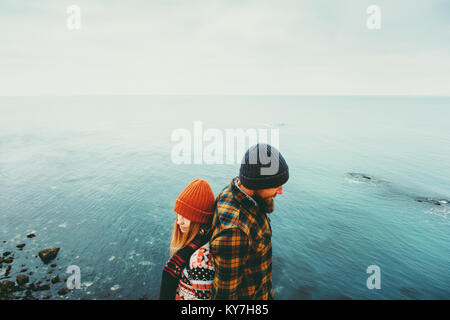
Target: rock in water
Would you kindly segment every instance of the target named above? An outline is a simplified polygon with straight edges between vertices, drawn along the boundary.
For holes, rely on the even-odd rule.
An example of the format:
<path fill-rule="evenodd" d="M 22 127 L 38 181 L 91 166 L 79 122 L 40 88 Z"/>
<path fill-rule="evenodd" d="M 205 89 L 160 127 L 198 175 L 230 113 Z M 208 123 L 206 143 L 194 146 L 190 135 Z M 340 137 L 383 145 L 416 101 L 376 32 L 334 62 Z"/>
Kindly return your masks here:
<path fill-rule="evenodd" d="M 5 274 L 5 276 L 8 277 L 11 269 L 13 267 L 9 265 L 6 267 Z"/>
<path fill-rule="evenodd" d="M 61 248 L 51 248 L 53 249 L 48 249 L 42 250 L 39 252 L 39 256 L 44 263 L 45 264 L 47 264 L 54 259 L 55 259 L 60 249 Z"/>
<path fill-rule="evenodd" d="M 11 252 L 7 251 L 3 253 L 4 258 L 5 257 L 11 254 Z"/>
<path fill-rule="evenodd" d="M 15 286 L 15 283 L 11 281 L 5 280 L 1 282 L 0 283 L 0 292 L 4 293 L 8 292 L 12 292 Z"/>
<path fill-rule="evenodd" d="M 57 283 L 61 281 L 58 275 L 57 276 L 51 279 L 52 284 L 53 284 Z"/>
<path fill-rule="evenodd" d="M 47 284 L 41 285 L 38 283 L 34 284 L 33 282 L 31 285 L 30 283 L 29 289 L 33 291 L 40 291 L 49 290 L 50 288 L 51 287 Z"/>
<path fill-rule="evenodd" d="M 66 288 L 63 288 L 59 290 L 56 292 L 60 295 L 64 295 L 68 293 L 70 291 Z"/>
<path fill-rule="evenodd" d="M 35 234 L 33 233 L 31 233 L 27 235 L 27 238 L 34 238 L 35 236 Z"/>
<path fill-rule="evenodd" d="M 24 244 L 18 244 L 16 247 L 20 249 L 21 249 L 26 245 Z"/>
<path fill-rule="evenodd" d="M 16 280 L 19 285 L 21 285 L 25 284 L 29 282 L 29 277 L 26 275 L 20 275 L 16 277 Z"/>
<path fill-rule="evenodd" d="M 10 257 L 3 260 L 5 261 L 3 262 L 8 263 L 12 263 L 14 259 L 13 257 Z"/>

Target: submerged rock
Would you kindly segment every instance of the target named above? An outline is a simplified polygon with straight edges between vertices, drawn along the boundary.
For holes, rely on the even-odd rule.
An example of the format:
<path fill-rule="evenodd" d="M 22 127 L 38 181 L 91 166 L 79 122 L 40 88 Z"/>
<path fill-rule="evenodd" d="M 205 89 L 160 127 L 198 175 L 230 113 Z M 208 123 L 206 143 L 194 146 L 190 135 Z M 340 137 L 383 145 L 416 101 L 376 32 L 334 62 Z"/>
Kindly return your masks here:
<path fill-rule="evenodd" d="M 1 282 L 0 283 L 0 292 L 3 293 L 8 293 L 13 291 L 15 287 L 15 283 L 13 281 L 5 280 Z"/>
<path fill-rule="evenodd" d="M 60 295 L 64 295 L 68 293 L 70 291 L 66 288 L 63 288 L 59 290 L 56 292 Z"/>
<path fill-rule="evenodd" d="M 35 298 L 32 294 L 31 290 L 28 289 L 25 294 L 24 300 L 37 300 L 37 298 Z"/>
<path fill-rule="evenodd" d="M 53 248 L 49 249 L 42 250 L 39 252 L 39 256 L 44 263 L 47 264 L 54 259 L 55 259 L 60 249 L 61 248 Z"/>
<path fill-rule="evenodd" d="M 51 287 L 47 284 L 41 285 L 38 283 L 34 284 L 33 282 L 31 285 L 30 283 L 29 289 L 33 291 L 40 291 L 49 290 L 50 288 Z"/>
<path fill-rule="evenodd" d="M 5 261 L 2 262 L 8 263 L 12 263 L 14 259 L 13 257 L 9 257 L 3 260 Z"/>
<path fill-rule="evenodd" d="M 57 266 L 56 264 L 51 264 L 52 269 L 53 268 Z"/>
<path fill-rule="evenodd" d="M 3 256 L 6 257 L 10 255 L 12 253 L 9 251 L 7 251 L 3 253 Z"/>
<path fill-rule="evenodd" d="M 8 277 L 11 269 L 13 267 L 10 265 L 9 264 L 6 268 L 5 272 L 5 276 Z"/>
<path fill-rule="evenodd" d="M 16 282 L 20 285 L 21 285 L 25 284 L 29 282 L 29 277 L 26 275 L 18 275 L 16 278 Z"/>
<path fill-rule="evenodd" d="M 26 245 L 24 244 L 18 244 L 16 247 L 20 249 L 21 249 Z"/>
<path fill-rule="evenodd" d="M 416 202 L 422 203 L 426 203 L 433 204 L 439 206 L 444 205 L 444 206 L 448 204 L 449 201 L 445 199 L 437 200 L 438 199 L 428 198 L 419 198 L 414 200 L 418 201 Z"/>
<path fill-rule="evenodd" d="M 57 276 L 51 279 L 52 284 L 53 284 L 57 283 L 61 281 L 58 275 Z"/>
<path fill-rule="evenodd" d="M 35 236 L 35 234 L 33 233 L 31 233 L 27 235 L 27 238 L 34 238 Z"/>

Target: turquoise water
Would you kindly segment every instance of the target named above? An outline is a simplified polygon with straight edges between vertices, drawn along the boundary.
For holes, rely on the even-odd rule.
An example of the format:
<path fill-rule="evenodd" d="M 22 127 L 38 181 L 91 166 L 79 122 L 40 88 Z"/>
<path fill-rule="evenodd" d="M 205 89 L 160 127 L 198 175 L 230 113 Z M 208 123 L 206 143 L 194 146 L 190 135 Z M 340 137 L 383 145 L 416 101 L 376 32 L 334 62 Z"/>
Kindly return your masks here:
<path fill-rule="evenodd" d="M 448 299 L 450 295 L 449 204 L 433 202 L 450 199 L 450 98 L 243 96 L 166 97 L 0 97 L 0 242 L 3 251 L 13 249 L 19 243 L 27 243 L 23 251 L 14 250 L 16 259 L 10 275 L 15 278 L 22 264 L 35 271 L 32 280 L 47 276 L 47 270 L 35 256 L 40 249 L 61 246 L 56 270 L 61 276 L 70 264 L 81 268 L 81 288 L 66 295 L 64 299 L 136 299 L 144 294 L 157 299 L 162 268 L 168 257 L 168 245 L 175 215 L 172 209 L 178 193 L 191 181 L 199 177 L 208 180 L 216 194 L 237 175 L 239 165 L 176 165 L 171 162 L 172 132 L 180 127 L 192 131 L 194 120 L 201 120 L 205 128 L 277 128 L 280 134 L 280 148 L 290 168 L 290 177 L 283 194 L 276 198 L 275 209 L 271 216 L 273 235 L 273 282 L 276 299 Z M 381 267 L 381 290 L 370 290 L 366 287 L 367 269 L 371 264 Z M 61 299 L 55 293 L 61 284 L 52 286 L 53 299 Z M 31 240 L 25 237 L 32 230 L 37 236 Z M 36 293 L 37 298 L 49 293 L 44 291 Z"/>

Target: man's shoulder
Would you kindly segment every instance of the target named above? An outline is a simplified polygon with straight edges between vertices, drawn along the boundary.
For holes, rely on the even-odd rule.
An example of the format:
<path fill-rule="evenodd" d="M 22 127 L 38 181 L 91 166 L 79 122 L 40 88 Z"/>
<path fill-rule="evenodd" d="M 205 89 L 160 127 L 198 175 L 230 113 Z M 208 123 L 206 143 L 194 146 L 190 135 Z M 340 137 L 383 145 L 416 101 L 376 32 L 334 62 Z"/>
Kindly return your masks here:
<path fill-rule="evenodd" d="M 234 198 L 233 194 L 229 188 L 225 188 L 218 196 L 216 200 L 216 207 L 214 215 L 214 219 L 215 233 L 216 235 L 220 232 L 226 229 L 230 229 L 234 228 L 239 229 L 245 233 L 243 234 L 248 234 L 248 227 L 241 218 L 242 214 L 242 209 L 240 203 Z"/>

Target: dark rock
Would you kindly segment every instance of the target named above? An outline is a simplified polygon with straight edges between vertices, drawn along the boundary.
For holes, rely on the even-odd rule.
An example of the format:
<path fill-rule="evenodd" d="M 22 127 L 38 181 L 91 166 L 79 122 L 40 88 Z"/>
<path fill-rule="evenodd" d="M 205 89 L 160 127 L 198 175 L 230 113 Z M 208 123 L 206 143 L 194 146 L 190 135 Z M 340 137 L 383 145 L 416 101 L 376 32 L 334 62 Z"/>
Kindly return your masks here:
<path fill-rule="evenodd" d="M 1 256 L 0 259 L 0 263 L 3 263 L 4 260 Z"/>
<path fill-rule="evenodd" d="M 52 274 L 53 272 L 53 270 L 51 270 L 47 272 L 49 273 L 47 274 Z"/>
<path fill-rule="evenodd" d="M 5 272 L 5 276 L 9 276 L 9 272 L 11 271 L 12 266 L 7 266 Z"/>
<path fill-rule="evenodd" d="M 18 244 L 16 247 L 20 249 L 21 249 L 26 245 L 24 244 Z"/>
<path fill-rule="evenodd" d="M 31 233 L 27 235 L 27 238 L 34 238 L 35 236 L 35 234 L 33 233 Z"/>
<path fill-rule="evenodd" d="M 312 291 L 315 289 L 311 286 L 305 285 L 306 286 L 301 286 L 300 288 L 296 290 L 295 295 L 293 298 L 295 300 L 304 300 L 311 299 L 312 295 Z"/>
<path fill-rule="evenodd" d="M 5 281 L 0 282 L 0 292 L 4 293 L 8 293 L 13 291 L 15 286 L 15 283 L 11 281 L 7 280 L 3 280 Z"/>
<path fill-rule="evenodd" d="M 53 284 L 57 283 L 61 281 L 58 275 L 57 276 L 51 279 L 51 281 Z"/>
<path fill-rule="evenodd" d="M 29 289 L 28 289 L 25 294 L 24 300 L 37 300 L 37 298 L 35 298 L 32 294 L 31 290 Z"/>
<path fill-rule="evenodd" d="M 30 272 L 27 274 L 32 275 L 33 275 L 33 272 Z"/>
<path fill-rule="evenodd" d="M 21 273 L 26 272 L 29 270 L 27 268 L 23 268 L 25 269 L 20 270 Z"/>
<path fill-rule="evenodd" d="M 60 295 L 64 295 L 68 293 L 70 291 L 66 288 L 63 288 L 59 290 L 56 292 Z"/>
<path fill-rule="evenodd" d="M 12 263 L 14 259 L 13 257 L 9 257 L 3 260 L 5 261 L 3 262 L 8 263 Z"/>
<path fill-rule="evenodd" d="M 2 266 L 4 265 L 0 264 L 0 269 L 4 267 Z"/>
<path fill-rule="evenodd" d="M 56 264 L 51 264 L 50 266 L 53 268 L 57 266 Z"/>
<path fill-rule="evenodd" d="M 26 275 L 19 275 L 16 277 L 16 281 L 18 283 L 16 284 L 23 285 L 29 282 L 29 277 Z"/>
<path fill-rule="evenodd" d="M 3 253 L 4 258 L 5 257 L 11 254 L 11 252 L 7 251 Z"/>
<path fill-rule="evenodd" d="M 400 288 L 400 292 L 408 297 L 412 299 L 420 299 L 421 293 L 417 289 L 405 287 L 401 287 L 403 288 Z"/>
<path fill-rule="evenodd" d="M 47 284 L 41 285 L 32 283 L 31 285 L 30 283 L 29 289 L 33 291 L 40 291 L 49 290 L 50 288 L 51 287 Z"/>
<path fill-rule="evenodd" d="M 39 256 L 44 263 L 47 264 L 52 260 L 55 259 L 60 249 L 61 248 L 51 248 L 53 249 L 48 249 L 42 250 L 39 252 Z"/>

